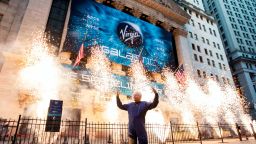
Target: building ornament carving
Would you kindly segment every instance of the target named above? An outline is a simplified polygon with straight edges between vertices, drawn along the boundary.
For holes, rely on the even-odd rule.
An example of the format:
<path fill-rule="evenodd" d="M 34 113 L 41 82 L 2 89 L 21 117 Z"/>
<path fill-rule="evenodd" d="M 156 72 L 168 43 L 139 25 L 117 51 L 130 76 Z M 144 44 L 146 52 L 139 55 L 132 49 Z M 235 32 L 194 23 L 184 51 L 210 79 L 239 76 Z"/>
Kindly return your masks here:
<path fill-rule="evenodd" d="M 124 8 L 125 7 L 123 3 L 119 1 L 114 1 L 116 2 L 112 2 L 114 3 L 112 4 L 115 8 L 119 10 L 123 10 Z"/>
<path fill-rule="evenodd" d="M 174 29 L 173 32 L 174 36 L 176 36 L 180 35 L 186 37 L 188 33 L 186 30 L 178 28 Z"/>
<path fill-rule="evenodd" d="M 139 18 L 142 14 L 143 13 L 139 10 L 134 8 L 134 9 L 131 10 L 132 14 L 136 17 Z"/>

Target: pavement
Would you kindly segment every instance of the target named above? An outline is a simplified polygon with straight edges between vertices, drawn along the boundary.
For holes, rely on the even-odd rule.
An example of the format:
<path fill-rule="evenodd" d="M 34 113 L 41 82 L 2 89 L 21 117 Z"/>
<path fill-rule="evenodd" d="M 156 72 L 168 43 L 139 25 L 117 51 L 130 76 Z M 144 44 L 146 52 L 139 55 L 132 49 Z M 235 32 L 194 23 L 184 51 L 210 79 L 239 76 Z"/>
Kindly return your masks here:
<path fill-rule="evenodd" d="M 202 144 L 256 144 L 256 140 L 252 137 L 249 137 L 247 141 L 244 137 L 242 141 L 241 142 L 238 138 L 234 139 L 235 138 L 229 139 L 225 139 L 224 138 L 223 143 L 222 143 L 221 139 L 217 140 L 204 140 L 203 139 Z M 200 144 L 200 142 L 175 142 L 175 144 Z"/>

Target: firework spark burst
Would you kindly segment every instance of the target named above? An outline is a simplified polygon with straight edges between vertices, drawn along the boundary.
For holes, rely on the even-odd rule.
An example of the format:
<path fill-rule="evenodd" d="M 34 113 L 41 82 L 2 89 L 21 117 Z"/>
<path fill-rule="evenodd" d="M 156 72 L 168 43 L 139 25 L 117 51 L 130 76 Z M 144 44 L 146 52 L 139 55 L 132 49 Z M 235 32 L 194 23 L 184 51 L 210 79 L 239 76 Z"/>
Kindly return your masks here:
<path fill-rule="evenodd" d="M 30 92 L 30 96 L 37 101 L 35 103 L 30 105 L 27 109 L 28 114 L 26 115 L 35 116 L 40 118 L 44 118 L 47 112 L 50 99 L 54 99 L 59 100 L 59 92 L 61 84 L 62 75 L 61 74 L 62 72 L 60 66 L 57 62 L 56 57 L 50 53 L 46 43 L 42 37 L 39 37 L 34 40 L 32 47 L 26 55 L 25 66 L 20 70 L 19 75 L 19 86 L 20 90 L 26 90 Z M 31 110 L 34 111 L 35 112 L 31 112 Z"/>
<path fill-rule="evenodd" d="M 240 98 L 235 89 L 228 85 L 224 86 L 220 86 L 217 82 L 210 78 L 208 80 L 205 87 L 199 86 L 197 82 L 191 78 L 187 79 L 186 85 L 183 85 L 178 82 L 171 71 L 166 69 L 161 73 L 165 76 L 164 85 L 164 93 L 167 98 L 166 102 L 170 104 L 170 109 L 172 108 L 179 113 L 182 121 L 182 123 L 195 125 L 198 122 L 204 124 L 208 124 L 212 126 L 216 125 L 220 122 L 232 124 L 239 123 L 245 124 L 248 131 L 251 131 L 250 127 L 251 117 L 244 112 L 244 106 L 245 100 Z M 30 115 L 43 118 L 45 117 L 50 99 L 60 99 L 59 93 L 62 89 L 63 81 L 63 68 L 54 55 L 49 52 L 49 49 L 43 38 L 37 38 L 33 45 L 28 54 L 27 52 L 25 66 L 19 71 L 19 88 L 22 90 L 26 90 L 31 91 L 30 95 L 37 101 L 27 107 L 32 111 L 26 112 Z M 100 79 L 98 83 L 93 83 L 96 90 L 102 95 L 113 92 L 114 79 L 111 70 L 111 63 L 102 50 L 96 45 L 91 50 L 91 55 L 90 60 L 91 64 L 90 68 L 93 77 L 96 77 Z M 131 65 L 132 77 L 132 85 L 133 91 L 140 91 L 142 94 L 142 100 L 150 102 L 154 99 L 154 94 L 151 89 L 151 82 L 147 75 L 142 63 L 139 61 L 133 61 Z M 112 99 L 106 104 L 105 116 L 109 118 L 110 121 L 118 122 L 118 110 L 117 110 L 114 97 L 112 95 Z M 152 111 L 148 113 L 147 120 L 149 122 L 160 124 L 166 124 L 164 115 L 161 111 L 161 105 L 157 111 Z M 158 135 L 159 139 L 164 140 L 168 131 L 161 134 L 155 130 L 155 134 Z M 191 131 L 193 133 L 192 128 Z"/>

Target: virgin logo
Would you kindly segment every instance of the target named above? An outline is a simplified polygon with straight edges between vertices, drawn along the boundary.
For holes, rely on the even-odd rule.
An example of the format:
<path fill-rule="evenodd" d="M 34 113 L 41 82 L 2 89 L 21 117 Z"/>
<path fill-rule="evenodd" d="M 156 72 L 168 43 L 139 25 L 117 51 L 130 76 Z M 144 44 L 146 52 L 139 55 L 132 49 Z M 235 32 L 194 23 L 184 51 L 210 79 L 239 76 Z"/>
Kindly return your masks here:
<path fill-rule="evenodd" d="M 129 40 L 130 40 L 133 45 L 133 43 L 134 38 L 140 37 L 139 33 L 135 31 L 136 32 L 127 32 L 128 25 L 126 25 L 124 31 L 122 28 L 120 32 L 120 33 L 122 37 L 122 38 L 125 42 Z"/>
<path fill-rule="evenodd" d="M 142 35 L 140 31 L 139 27 L 138 27 L 134 24 L 127 22 L 123 22 L 119 24 L 117 29 L 118 35 L 121 41 L 126 45 L 130 47 L 140 47 L 142 44 L 143 38 L 142 40 Z"/>

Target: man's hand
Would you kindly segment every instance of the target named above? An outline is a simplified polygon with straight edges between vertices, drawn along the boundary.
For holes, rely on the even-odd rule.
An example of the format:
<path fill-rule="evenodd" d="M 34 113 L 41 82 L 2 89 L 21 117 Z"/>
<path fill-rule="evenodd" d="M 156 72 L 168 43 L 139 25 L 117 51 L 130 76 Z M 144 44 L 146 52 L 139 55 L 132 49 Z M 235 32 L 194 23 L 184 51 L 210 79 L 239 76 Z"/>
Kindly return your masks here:
<path fill-rule="evenodd" d="M 156 95 L 157 92 L 155 88 L 153 87 L 152 86 L 152 90 Z"/>

